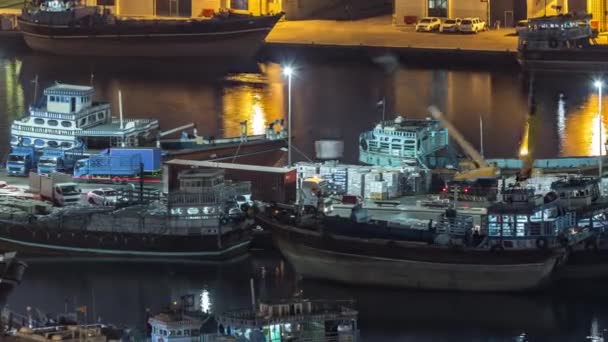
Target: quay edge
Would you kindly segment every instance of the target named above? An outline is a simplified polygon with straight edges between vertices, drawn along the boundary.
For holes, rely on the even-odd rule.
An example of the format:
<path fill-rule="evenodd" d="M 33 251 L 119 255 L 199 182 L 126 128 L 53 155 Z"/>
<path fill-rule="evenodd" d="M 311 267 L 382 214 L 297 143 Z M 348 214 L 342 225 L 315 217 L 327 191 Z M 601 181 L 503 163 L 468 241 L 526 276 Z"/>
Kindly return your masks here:
<path fill-rule="evenodd" d="M 279 60 L 285 56 L 294 55 L 311 58 L 349 60 L 378 60 L 388 56 L 397 57 L 404 62 L 423 65 L 472 66 L 479 67 L 502 66 L 512 68 L 520 68 L 517 58 L 517 51 L 505 50 L 482 50 L 443 48 L 431 48 L 411 46 L 407 47 L 397 47 L 358 45 L 319 44 L 311 43 L 266 42 L 258 55 L 263 59 Z"/>

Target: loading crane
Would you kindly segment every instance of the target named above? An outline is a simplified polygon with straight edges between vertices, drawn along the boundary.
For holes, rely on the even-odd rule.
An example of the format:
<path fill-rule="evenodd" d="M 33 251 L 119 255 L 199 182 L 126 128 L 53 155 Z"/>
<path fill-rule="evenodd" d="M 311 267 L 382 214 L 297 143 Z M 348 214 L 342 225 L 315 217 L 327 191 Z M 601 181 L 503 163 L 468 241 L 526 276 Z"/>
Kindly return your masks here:
<path fill-rule="evenodd" d="M 448 131 L 453 140 L 455 140 L 470 160 L 459 162 L 459 170 L 455 175 L 453 179 L 456 181 L 469 181 L 473 182 L 479 179 L 493 179 L 498 177 L 500 170 L 494 165 L 487 163 L 483 157 L 463 136 L 443 115 L 435 106 L 430 106 L 429 111 L 434 119 L 438 120 Z"/>
<path fill-rule="evenodd" d="M 531 177 L 534 165 L 534 143 L 536 136 L 536 132 L 538 125 L 538 117 L 536 114 L 536 107 L 534 87 L 534 75 L 531 75 L 529 88 L 528 101 L 528 109 L 529 109 L 527 118 L 525 131 L 520 148 L 519 155 L 522 162 L 522 167 L 517 176 L 517 182 L 525 181 Z"/>

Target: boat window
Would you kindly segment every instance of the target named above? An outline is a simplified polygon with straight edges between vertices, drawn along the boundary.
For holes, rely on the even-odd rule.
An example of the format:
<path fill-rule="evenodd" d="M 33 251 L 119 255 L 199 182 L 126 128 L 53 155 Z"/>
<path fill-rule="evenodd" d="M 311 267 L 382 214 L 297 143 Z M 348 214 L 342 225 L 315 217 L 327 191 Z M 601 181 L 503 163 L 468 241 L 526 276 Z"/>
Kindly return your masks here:
<path fill-rule="evenodd" d="M 92 123 L 97 121 L 97 119 L 95 115 L 91 115 L 93 116 L 89 116 L 89 122 Z"/>
<path fill-rule="evenodd" d="M 48 123 L 47 124 L 51 126 L 58 126 L 58 121 L 56 120 L 50 120 L 46 122 Z"/>
<path fill-rule="evenodd" d="M 516 218 L 516 226 L 515 235 L 518 236 L 525 236 L 526 234 L 525 228 L 528 220 L 528 217 L 525 215 L 517 215 Z"/>
<path fill-rule="evenodd" d="M 63 148 L 70 148 L 72 147 L 72 143 L 66 142 L 62 142 L 60 146 Z"/>
<path fill-rule="evenodd" d="M 37 146 L 43 146 L 45 145 L 45 141 L 41 139 L 35 139 L 34 141 L 34 145 Z"/>
<path fill-rule="evenodd" d="M 63 127 L 70 127 L 72 126 L 72 122 L 68 121 L 62 121 L 61 124 Z"/>
<path fill-rule="evenodd" d="M 42 125 L 45 123 L 45 120 L 40 118 L 35 118 L 34 121 L 35 124 Z"/>
<path fill-rule="evenodd" d="M 11 138 L 11 142 L 15 143 L 16 141 L 17 143 L 18 139 L 16 136 L 12 136 Z"/>
<path fill-rule="evenodd" d="M 510 215 L 503 215 L 502 218 L 503 222 L 502 229 L 502 236 L 511 236 L 513 235 L 514 225 L 514 217 Z"/>
<path fill-rule="evenodd" d="M 82 126 L 86 124 L 87 120 L 86 118 L 82 118 L 80 121 L 80 125 Z"/>
<path fill-rule="evenodd" d="M 97 118 L 100 120 L 104 119 L 105 115 L 105 113 L 103 112 L 101 112 L 97 114 Z"/>
<path fill-rule="evenodd" d="M 54 148 L 58 147 L 59 144 L 55 141 L 48 141 L 48 146 Z"/>
<path fill-rule="evenodd" d="M 28 146 L 32 144 L 32 142 L 30 138 L 23 138 L 22 143 L 24 145 Z"/>

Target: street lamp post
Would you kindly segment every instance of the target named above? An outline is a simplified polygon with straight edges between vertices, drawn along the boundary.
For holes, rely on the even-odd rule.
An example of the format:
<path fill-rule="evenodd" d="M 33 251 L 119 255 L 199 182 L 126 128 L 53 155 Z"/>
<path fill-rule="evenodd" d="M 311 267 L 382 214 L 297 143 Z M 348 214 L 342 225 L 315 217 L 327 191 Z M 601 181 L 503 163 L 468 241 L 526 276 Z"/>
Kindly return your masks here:
<path fill-rule="evenodd" d="M 598 112 L 599 120 L 598 124 L 599 128 L 599 145 L 598 168 L 598 172 L 600 179 L 602 176 L 602 171 L 603 166 L 602 155 L 602 149 L 604 144 L 602 142 L 602 92 L 603 82 L 598 80 L 593 83 L 598 89 Z"/>
<path fill-rule="evenodd" d="M 288 66 L 283 68 L 283 73 L 288 79 L 288 166 L 292 166 L 292 143 L 291 145 L 292 135 L 291 131 L 292 125 L 292 102 L 291 97 L 292 79 L 293 69 Z"/>

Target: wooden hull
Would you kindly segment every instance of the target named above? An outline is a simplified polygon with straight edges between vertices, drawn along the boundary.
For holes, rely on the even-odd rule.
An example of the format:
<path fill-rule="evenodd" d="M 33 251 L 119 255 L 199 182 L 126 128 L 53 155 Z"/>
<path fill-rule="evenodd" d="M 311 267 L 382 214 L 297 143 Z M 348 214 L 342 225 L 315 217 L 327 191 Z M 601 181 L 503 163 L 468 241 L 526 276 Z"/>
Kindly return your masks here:
<path fill-rule="evenodd" d="M 125 258 L 184 259 L 196 259 L 218 261 L 232 258 L 247 253 L 252 236 L 248 230 L 236 230 L 222 235 L 221 244 L 217 236 L 211 235 L 172 235 L 93 231 L 62 229 L 55 229 L 13 224 L 2 222 L 0 228 L 0 250 L 14 250 L 25 256 L 33 257 L 40 256 L 100 257 Z"/>
<path fill-rule="evenodd" d="M 265 38 L 279 19 L 279 15 L 266 17 L 254 17 L 247 19 L 227 21 L 201 21 L 174 25 L 150 20 L 143 20 L 137 25 L 119 24 L 94 27 L 42 25 L 28 20 L 19 19 L 19 25 L 26 43 L 32 50 L 59 55 L 92 56 L 173 57 L 246 58 L 253 56 L 261 46 Z"/>
<path fill-rule="evenodd" d="M 604 70 L 608 69 L 608 48 L 601 46 L 591 46 L 591 47 L 573 50 L 558 50 L 536 51 L 519 51 L 517 57 L 518 61 L 524 69 L 539 70 L 574 71 L 589 70 Z"/>
<path fill-rule="evenodd" d="M 334 236 L 323 236 L 318 233 L 283 225 L 269 219 L 261 218 L 259 223 L 273 231 L 273 240 L 284 256 L 304 278 L 316 278 L 350 284 L 397 287 L 418 289 L 495 292 L 513 292 L 537 289 L 547 283 L 561 256 L 553 253 L 533 253 L 523 258 L 517 257 L 516 252 L 502 253 L 460 251 L 419 245 L 415 247 L 402 246 L 395 242 Z"/>
<path fill-rule="evenodd" d="M 234 143 L 218 145 L 204 145 L 198 148 L 175 150 L 168 150 L 164 158 L 169 159 L 179 158 L 177 159 L 200 160 L 220 160 L 228 158 L 232 158 L 236 155 L 249 155 L 274 151 L 278 150 L 287 146 L 286 140 L 267 140 L 265 139 L 242 143 Z"/>

